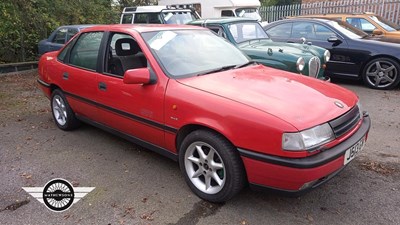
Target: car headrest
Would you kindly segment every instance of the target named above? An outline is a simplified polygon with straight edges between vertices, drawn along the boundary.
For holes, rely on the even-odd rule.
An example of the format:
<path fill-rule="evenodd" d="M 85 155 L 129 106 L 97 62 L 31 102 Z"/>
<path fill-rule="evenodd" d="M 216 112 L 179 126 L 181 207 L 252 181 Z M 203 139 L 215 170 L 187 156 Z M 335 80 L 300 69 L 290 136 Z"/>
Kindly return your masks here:
<path fill-rule="evenodd" d="M 128 38 L 121 38 L 116 41 L 115 46 L 116 54 L 119 56 L 123 56 L 134 55 L 139 52 L 140 48 L 136 41 L 132 39 Z"/>

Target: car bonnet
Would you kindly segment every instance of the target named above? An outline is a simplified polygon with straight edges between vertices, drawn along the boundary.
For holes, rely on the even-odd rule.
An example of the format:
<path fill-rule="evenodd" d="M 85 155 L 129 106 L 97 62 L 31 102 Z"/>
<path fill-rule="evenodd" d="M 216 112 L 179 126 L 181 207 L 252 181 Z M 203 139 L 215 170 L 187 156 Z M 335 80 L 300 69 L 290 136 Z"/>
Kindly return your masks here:
<path fill-rule="evenodd" d="M 179 79 L 180 83 L 205 92 L 214 94 L 250 107 L 255 108 L 264 112 L 275 116 L 291 124 L 295 127 L 300 130 L 306 129 L 326 122 L 338 117 L 346 112 L 356 104 L 358 97 L 352 92 L 346 89 L 330 83 L 284 71 L 271 68 L 260 65 L 256 65 L 243 68 L 194 77 Z M 336 105 L 338 101 L 343 107 L 341 108 Z"/>
<path fill-rule="evenodd" d="M 310 51 L 309 47 L 311 46 L 301 44 L 283 43 L 279 43 L 271 41 L 266 41 L 260 40 L 262 41 L 247 41 L 239 44 L 238 47 L 244 51 L 249 50 L 258 50 L 267 52 L 272 50 L 272 53 L 282 52 L 282 53 L 295 55 L 299 57 L 301 56 L 305 57 L 308 56 L 314 56 L 314 53 Z"/>

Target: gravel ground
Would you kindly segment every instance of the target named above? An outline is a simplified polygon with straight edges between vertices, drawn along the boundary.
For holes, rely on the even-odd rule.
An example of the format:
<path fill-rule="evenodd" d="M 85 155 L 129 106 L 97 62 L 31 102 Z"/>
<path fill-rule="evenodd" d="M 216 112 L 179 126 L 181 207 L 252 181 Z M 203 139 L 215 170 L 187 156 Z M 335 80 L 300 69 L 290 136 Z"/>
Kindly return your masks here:
<path fill-rule="evenodd" d="M 372 126 L 367 143 L 363 151 L 343 172 L 323 186 L 301 197 L 291 198 L 246 189 L 235 198 L 224 204 L 211 204 L 196 197 L 187 187 L 176 163 L 157 154 L 90 126 L 86 125 L 72 132 L 65 132 L 56 128 L 51 116 L 49 102 L 37 87 L 36 79 L 37 73 L 33 72 L 0 77 L 0 224 L 186 224 L 358 224 L 400 224 L 400 159 L 400 90 L 386 91 L 371 90 L 357 83 L 337 83 L 356 92 L 360 97 L 364 107 L 371 114 Z M 51 179 L 60 177 L 69 180 L 74 186 L 87 187 L 96 187 L 93 191 L 65 212 L 59 213 L 52 212 L 23 190 L 22 187 L 42 187 Z"/>

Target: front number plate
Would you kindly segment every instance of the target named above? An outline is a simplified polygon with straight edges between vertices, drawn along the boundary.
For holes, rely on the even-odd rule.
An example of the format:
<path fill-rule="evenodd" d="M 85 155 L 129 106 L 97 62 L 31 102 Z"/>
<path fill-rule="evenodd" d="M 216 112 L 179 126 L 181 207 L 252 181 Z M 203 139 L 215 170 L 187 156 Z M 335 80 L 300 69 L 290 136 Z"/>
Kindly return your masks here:
<path fill-rule="evenodd" d="M 346 149 L 344 160 L 344 165 L 348 164 L 349 162 L 353 160 L 358 153 L 361 152 L 364 146 L 365 142 L 365 137 L 364 137 L 360 140 L 354 145 L 347 150 Z"/>

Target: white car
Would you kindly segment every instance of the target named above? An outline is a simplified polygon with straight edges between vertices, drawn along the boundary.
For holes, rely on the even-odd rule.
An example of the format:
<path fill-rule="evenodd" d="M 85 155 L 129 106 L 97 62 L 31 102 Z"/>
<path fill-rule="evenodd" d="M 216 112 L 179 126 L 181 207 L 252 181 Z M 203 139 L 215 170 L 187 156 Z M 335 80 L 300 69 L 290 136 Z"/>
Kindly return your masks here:
<path fill-rule="evenodd" d="M 120 24 L 185 24 L 193 20 L 200 19 L 199 15 L 193 10 L 186 8 L 179 8 L 163 6 L 141 6 L 137 7 L 125 7 L 121 15 Z"/>

